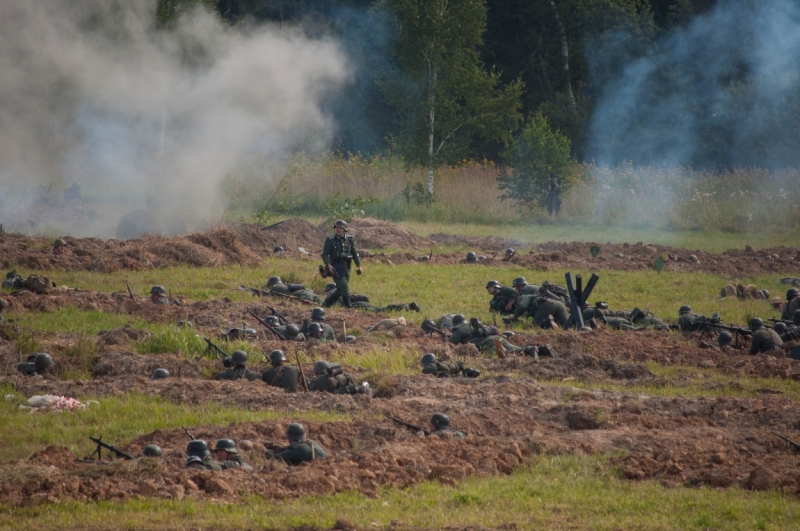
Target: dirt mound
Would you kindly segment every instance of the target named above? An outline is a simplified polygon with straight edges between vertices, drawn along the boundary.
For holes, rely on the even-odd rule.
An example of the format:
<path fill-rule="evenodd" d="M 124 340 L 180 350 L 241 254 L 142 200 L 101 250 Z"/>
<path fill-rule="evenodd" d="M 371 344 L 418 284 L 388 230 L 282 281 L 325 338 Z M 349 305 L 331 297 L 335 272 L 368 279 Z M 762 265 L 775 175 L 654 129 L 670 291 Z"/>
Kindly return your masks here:
<path fill-rule="evenodd" d="M 12 232 L 34 233 L 38 231 L 47 231 L 58 230 L 64 227 L 86 227 L 91 225 L 97 215 L 90 206 L 79 200 L 70 200 L 68 201 L 53 201 L 46 203 L 33 203 L 10 213 L 7 217 L 16 221 L 10 225 L 6 224 L 5 230 Z"/>
<path fill-rule="evenodd" d="M 353 221 L 349 227 L 350 232 L 355 234 L 358 247 L 366 249 L 381 248 L 416 249 L 429 249 L 434 243 L 429 239 L 423 238 L 391 222 L 370 218 L 360 218 Z M 324 225 L 317 227 L 318 231 L 324 231 L 328 228 Z"/>
<path fill-rule="evenodd" d="M 312 223 L 300 218 L 291 218 L 265 227 L 254 224 L 230 223 L 225 226 L 236 232 L 242 242 L 255 252 L 262 256 L 271 255 L 275 247 L 281 246 L 286 253 L 292 256 L 303 255 L 299 248 L 303 249 L 317 258 L 321 252 L 325 235 L 324 231 L 320 233 Z"/>
<path fill-rule="evenodd" d="M 234 231 L 218 228 L 209 232 L 171 238 L 156 236 L 123 241 L 65 237 L 66 251 L 61 254 L 53 254 L 51 238 L 33 238 L 17 234 L 0 233 L 0 253 L 8 267 L 21 266 L 39 270 L 78 270 L 82 269 L 109 272 L 123 269 L 138 270 L 188 264 L 196 266 L 221 266 L 237 264 L 247 266 L 258 266 L 261 262 L 261 258 L 241 242 Z"/>

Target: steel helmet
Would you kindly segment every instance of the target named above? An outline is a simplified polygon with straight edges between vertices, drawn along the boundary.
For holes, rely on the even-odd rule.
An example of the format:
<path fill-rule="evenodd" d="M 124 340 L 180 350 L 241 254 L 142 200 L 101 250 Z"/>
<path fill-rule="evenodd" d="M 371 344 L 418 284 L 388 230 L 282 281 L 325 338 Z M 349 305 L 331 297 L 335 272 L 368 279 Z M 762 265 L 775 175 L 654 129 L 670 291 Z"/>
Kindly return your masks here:
<path fill-rule="evenodd" d="M 500 288 L 501 286 L 498 280 L 491 280 L 487 283 L 486 288 L 489 289 L 487 288 L 493 287 Z"/>
<path fill-rule="evenodd" d="M 292 423 L 287 427 L 286 436 L 290 441 L 297 441 L 302 440 L 305 436 L 305 430 L 302 424 L 296 423 Z"/>
<path fill-rule="evenodd" d="M 162 286 L 153 286 L 150 291 L 151 296 L 152 295 L 166 295 L 166 291 L 164 287 Z"/>
<path fill-rule="evenodd" d="M 231 362 L 236 365 L 246 365 L 248 360 L 248 355 L 245 351 L 241 350 L 237 350 L 232 353 L 231 358 Z"/>
<path fill-rule="evenodd" d="M 442 413 L 435 413 L 431 418 L 431 424 L 438 429 L 444 428 L 450 426 L 450 420 L 448 416 Z"/>
<path fill-rule="evenodd" d="M 420 364 L 421 363 L 422 366 L 425 366 L 431 363 L 435 363 L 437 360 L 436 354 L 432 353 L 427 353 L 422 356 Z"/>
<path fill-rule="evenodd" d="M 162 449 L 157 445 L 153 444 L 149 444 L 144 447 L 143 452 L 143 457 L 162 457 Z"/>
<path fill-rule="evenodd" d="M 466 320 L 465 316 L 462 314 L 457 314 L 452 317 L 452 318 L 451 322 L 453 326 L 457 326 L 464 323 Z"/>
<path fill-rule="evenodd" d="M 514 254 L 515 252 L 516 251 L 512 248 L 508 248 L 507 250 L 506 248 L 505 254 L 506 256 L 510 256 Z"/>
<path fill-rule="evenodd" d="M 512 283 L 512 287 L 515 287 L 527 285 L 527 280 L 523 277 L 518 277 L 514 279 Z"/>
<path fill-rule="evenodd" d="M 282 283 L 282 280 L 277 276 L 273 276 L 268 279 L 267 286 L 270 287 L 276 284 L 281 283 Z"/>
<path fill-rule="evenodd" d="M 329 366 L 327 362 L 323 360 L 319 360 L 314 363 L 313 368 L 313 372 L 316 374 L 324 374 Z"/>
<path fill-rule="evenodd" d="M 733 336 L 728 330 L 724 330 L 719 333 L 718 340 L 718 344 L 721 346 L 727 346 L 731 345 L 733 341 Z"/>
<path fill-rule="evenodd" d="M 791 289 L 787 290 L 786 295 L 787 300 L 790 300 L 794 298 L 800 294 L 800 290 L 799 292 L 796 288 L 789 288 Z"/>
<path fill-rule="evenodd" d="M 285 332 L 287 336 L 292 337 L 296 337 L 299 333 L 300 335 L 300 329 L 297 325 L 293 324 L 290 324 L 285 327 Z"/>
<path fill-rule="evenodd" d="M 750 321 L 750 326 L 751 330 L 754 330 L 759 329 L 763 327 L 763 323 L 762 319 L 758 318 L 752 318 Z"/>
<path fill-rule="evenodd" d="M 691 313 L 692 309 L 691 306 L 687 305 L 684 305 L 679 308 L 679 315 L 683 315 L 689 313 Z"/>
<path fill-rule="evenodd" d="M 313 335 L 318 334 L 322 332 L 323 328 L 319 323 L 315 322 L 312 322 L 308 324 L 307 328 L 307 332 L 309 335 Z"/>
<path fill-rule="evenodd" d="M 333 225 L 333 228 L 339 227 L 343 228 L 347 233 L 348 231 L 348 224 L 346 221 L 342 220 L 336 220 Z"/>
<path fill-rule="evenodd" d="M 469 251 L 466 255 L 466 262 L 471 263 L 476 262 L 477 260 L 477 256 L 475 252 Z"/>
<path fill-rule="evenodd" d="M 167 369 L 161 368 L 156 368 L 151 376 L 151 380 L 157 380 L 164 379 L 169 377 L 169 372 Z"/>
<path fill-rule="evenodd" d="M 325 320 L 325 309 L 321 307 L 317 307 L 312 309 L 311 315 L 311 319 L 314 320 Z"/>
<path fill-rule="evenodd" d="M 53 366 L 54 362 L 50 354 L 46 353 L 36 353 L 34 361 L 34 365 L 37 370 L 42 369 Z"/>
<path fill-rule="evenodd" d="M 53 247 L 55 248 L 63 246 L 66 246 L 66 241 L 61 238 L 57 238 L 54 242 Z"/>
<path fill-rule="evenodd" d="M 330 292 L 336 290 L 336 284 L 334 283 L 328 283 L 325 288 L 325 293 Z"/>
<path fill-rule="evenodd" d="M 280 323 L 279 318 L 273 315 L 268 315 L 264 320 L 265 322 L 271 326 L 278 326 Z"/>
<path fill-rule="evenodd" d="M 217 441 L 215 446 L 215 450 L 224 450 L 230 453 L 234 453 L 235 454 L 239 452 L 236 447 L 235 442 L 231 439 L 224 438 Z"/>
<path fill-rule="evenodd" d="M 281 246 L 277 246 L 273 248 L 273 253 L 277 253 L 285 251 L 283 250 L 285 249 Z"/>
<path fill-rule="evenodd" d="M 270 353 L 269 358 L 271 363 L 277 363 L 281 362 L 286 361 L 286 358 L 283 351 L 279 349 L 275 349 L 277 350 L 274 350 Z"/>
<path fill-rule="evenodd" d="M 192 440 L 187 444 L 186 453 L 189 456 L 194 456 L 202 458 L 210 455 L 206 441 L 198 439 L 199 440 Z"/>

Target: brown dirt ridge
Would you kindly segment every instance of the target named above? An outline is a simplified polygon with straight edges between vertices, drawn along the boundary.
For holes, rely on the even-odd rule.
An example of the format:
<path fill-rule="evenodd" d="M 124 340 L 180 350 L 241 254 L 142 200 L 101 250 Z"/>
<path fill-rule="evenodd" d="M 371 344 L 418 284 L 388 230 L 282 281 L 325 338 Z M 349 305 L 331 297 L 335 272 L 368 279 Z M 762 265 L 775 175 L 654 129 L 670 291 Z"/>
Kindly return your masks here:
<path fill-rule="evenodd" d="M 453 264 L 463 260 L 464 253 L 435 253 L 427 259 L 436 245 L 463 246 L 485 256 L 477 266 L 519 266 L 541 271 L 570 267 L 590 269 L 632 270 L 651 269 L 657 256 L 665 259 L 665 271 L 706 272 L 732 277 L 764 273 L 790 272 L 797 269 L 799 247 L 779 247 L 754 251 L 750 248 L 729 250 L 723 253 L 712 253 L 658 245 L 555 242 L 534 245 L 500 237 L 483 238 L 442 234 L 423 238 L 393 223 L 369 218 L 353 220 L 350 227 L 366 259 L 397 264 L 421 261 L 432 264 Z M 317 226 L 303 219 L 291 218 L 268 226 L 231 222 L 207 232 L 169 238 L 155 235 L 128 240 L 65 237 L 68 251 L 58 256 L 52 252 L 52 238 L 32 237 L 10 233 L 0 233 L 0 251 L 5 267 L 18 266 L 40 271 L 57 270 L 95 270 L 99 271 L 140 270 L 186 264 L 200 267 L 234 265 L 257 266 L 266 258 L 303 256 L 317 258 L 330 228 L 324 223 Z M 518 254 L 508 261 L 503 261 L 504 250 L 509 247 L 516 249 Z M 597 244 L 601 254 L 592 259 L 589 249 Z M 284 247 L 284 252 L 276 254 L 272 251 L 278 246 Z M 386 254 L 383 249 L 404 249 Z"/>

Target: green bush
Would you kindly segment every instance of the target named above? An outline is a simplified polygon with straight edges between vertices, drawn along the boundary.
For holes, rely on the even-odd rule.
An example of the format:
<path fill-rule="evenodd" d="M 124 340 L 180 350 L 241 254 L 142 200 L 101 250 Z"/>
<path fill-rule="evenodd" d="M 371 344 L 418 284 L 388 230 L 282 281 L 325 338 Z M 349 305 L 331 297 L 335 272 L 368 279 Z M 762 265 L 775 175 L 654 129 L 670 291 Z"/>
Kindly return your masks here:
<path fill-rule="evenodd" d="M 524 206 L 530 211 L 543 204 L 546 195 L 549 177 L 552 172 L 563 179 L 569 172 L 572 164 L 570 156 L 570 140 L 560 132 L 552 130 L 548 121 L 544 116 L 536 114 L 523 130 L 521 135 L 515 140 L 504 155 L 513 167 L 506 175 L 499 178 L 499 189 L 503 191 L 502 200 L 513 200 Z"/>

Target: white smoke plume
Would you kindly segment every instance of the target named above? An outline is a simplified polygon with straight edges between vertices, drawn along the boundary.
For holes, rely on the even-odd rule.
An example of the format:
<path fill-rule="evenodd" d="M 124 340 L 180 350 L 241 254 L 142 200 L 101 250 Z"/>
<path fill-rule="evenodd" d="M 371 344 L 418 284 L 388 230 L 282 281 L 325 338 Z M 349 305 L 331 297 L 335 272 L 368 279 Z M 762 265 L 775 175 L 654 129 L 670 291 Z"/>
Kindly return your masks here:
<path fill-rule="evenodd" d="M 0 221 L 10 226 L 9 213 L 17 207 L 13 198 L 30 196 L 38 185 L 81 183 L 83 195 L 98 202 L 119 205 L 118 216 L 102 236 L 112 235 L 116 222 L 129 206 L 142 206 L 147 196 L 155 211 L 179 224 L 191 214 L 196 218 L 211 218 L 223 211 L 219 185 L 243 160 L 276 156 L 299 149 L 325 149 L 334 125 L 321 109 L 325 98 L 345 84 L 350 75 L 347 59 L 334 41 L 307 38 L 301 30 L 270 25 L 231 28 L 200 7 L 181 16 L 173 28 L 159 29 L 156 23 L 156 1 L 97 0 L 0 2 L 0 185 L 5 191 L 0 207 Z"/>

